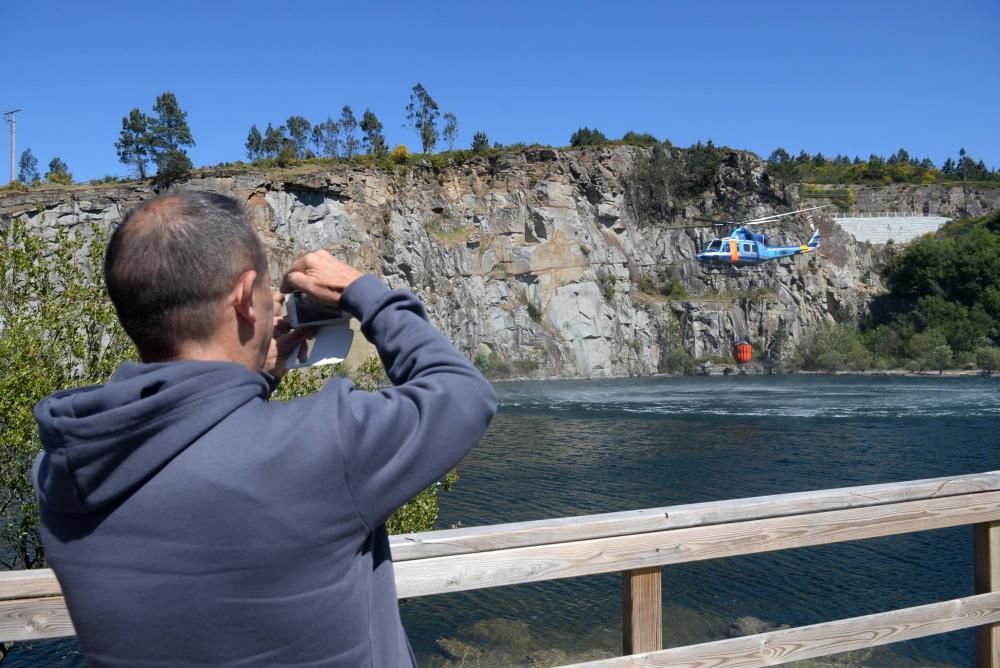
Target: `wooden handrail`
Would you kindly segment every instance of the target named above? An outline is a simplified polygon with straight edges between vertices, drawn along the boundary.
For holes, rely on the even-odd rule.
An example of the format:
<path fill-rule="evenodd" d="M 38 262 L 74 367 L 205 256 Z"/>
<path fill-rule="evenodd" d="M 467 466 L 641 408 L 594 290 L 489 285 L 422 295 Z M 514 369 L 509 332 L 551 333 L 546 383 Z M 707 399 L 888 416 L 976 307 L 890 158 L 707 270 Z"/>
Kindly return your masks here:
<path fill-rule="evenodd" d="M 978 665 L 1000 668 L 1000 470 L 982 474 L 710 502 L 635 511 L 402 535 L 391 539 L 398 593 L 404 598 L 620 571 L 624 573 L 625 652 L 646 652 L 586 666 L 732 666 L 772 665 L 978 625 Z M 659 568 L 670 564 L 872 538 L 968 524 L 975 525 L 977 596 L 754 636 L 661 651 Z M 70 636 L 74 631 L 52 570 L 0 572 L 0 642 Z"/>

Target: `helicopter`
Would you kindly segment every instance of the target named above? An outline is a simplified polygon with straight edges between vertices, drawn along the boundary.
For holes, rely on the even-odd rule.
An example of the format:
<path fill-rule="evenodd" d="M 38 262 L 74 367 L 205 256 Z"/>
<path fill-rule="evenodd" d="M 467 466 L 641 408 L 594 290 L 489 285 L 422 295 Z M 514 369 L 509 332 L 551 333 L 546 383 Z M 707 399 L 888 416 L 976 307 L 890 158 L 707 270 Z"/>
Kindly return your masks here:
<path fill-rule="evenodd" d="M 711 266 L 727 266 L 735 268 L 755 266 L 776 259 L 815 252 L 819 248 L 822 241 L 820 231 L 816 229 L 807 244 L 795 246 L 769 246 L 767 234 L 753 232 L 749 226 L 766 224 L 789 216 L 826 208 L 822 205 L 741 222 L 727 222 L 698 217 L 695 219 L 709 221 L 712 225 L 687 226 L 681 229 L 727 225 L 736 225 L 727 237 L 710 241 L 695 257 L 700 263 Z M 806 218 L 812 223 L 812 217 L 810 213 Z"/>

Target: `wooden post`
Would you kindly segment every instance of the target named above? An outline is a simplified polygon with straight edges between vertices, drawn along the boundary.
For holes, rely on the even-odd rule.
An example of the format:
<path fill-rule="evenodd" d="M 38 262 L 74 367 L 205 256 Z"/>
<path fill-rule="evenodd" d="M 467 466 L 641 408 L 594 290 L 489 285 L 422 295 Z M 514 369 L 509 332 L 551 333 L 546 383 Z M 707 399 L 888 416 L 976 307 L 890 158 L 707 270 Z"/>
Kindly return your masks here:
<path fill-rule="evenodd" d="M 661 567 L 651 567 L 632 570 L 623 572 L 623 655 L 628 655 L 653 651 L 662 649 L 662 598 Z"/>
<path fill-rule="evenodd" d="M 976 593 L 987 593 L 1000 591 L 1000 521 L 982 523 L 974 525 L 975 575 Z M 1000 624 L 991 624 L 976 627 L 976 662 L 977 668 L 1000 668 Z"/>

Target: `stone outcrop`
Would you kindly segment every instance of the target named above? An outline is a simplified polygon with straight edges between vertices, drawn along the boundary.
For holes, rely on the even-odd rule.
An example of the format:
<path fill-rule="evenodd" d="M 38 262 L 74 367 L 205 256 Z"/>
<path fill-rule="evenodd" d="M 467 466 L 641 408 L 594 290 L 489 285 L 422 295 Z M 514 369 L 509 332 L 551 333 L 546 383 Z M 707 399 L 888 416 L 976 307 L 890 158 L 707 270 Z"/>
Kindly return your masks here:
<path fill-rule="evenodd" d="M 757 350 L 777 359 L 788 355 L 804 334 L 821 322 L 858 315 L 880 287 L 876 268 L 882 249 L 856 242 L 827 218 L 817 219 L 825 240 L 819 256 L 799 257 L 747 271 L 707 272 L 693 259 L 698 246 L 708 240 L 712 230 L 673 229 L 699 214 L 736 219 L 790 209 L 799 203 L 771 189 L 762 161 L 752 154 L 732 152 L 725 159 L 711 189 L 681 207 L 671 220 L 639 221 L 627 195 L 627 178 L 644 148 L 619 146 L 587 150 L 529 149 L 479 157 L 441 168 L 427 163 L 390 172 L 348 164 L 326 171 L 269 175 L 261 172 L 207 173 L 175 187 L 226 193 L 246 202 L 253 223 L 267 243 L 276 277 L 297 253 L 320 247 L 384 277 L 391 286 L 411 288 L 425 300 L 431 317 L 467 355 L 523 375 L 595 377 L 650 374 L 664 370 L 673 350 L 683 348 L 696 357 L 730 357 L 733 342 L 748 336 Z M 0 200 L 0 222 L 19 216 L 48 233 L 58 227 L 112 226 L 130 206 L 153 194 L 148 185 L 45 190 L 9 195 Z M 768 229 L 773 243 L 801 243 L 810 236 L 807 224 L 800 222 Z M 673 285 L 669 296 L 660 295 L 663 284 Z"/>

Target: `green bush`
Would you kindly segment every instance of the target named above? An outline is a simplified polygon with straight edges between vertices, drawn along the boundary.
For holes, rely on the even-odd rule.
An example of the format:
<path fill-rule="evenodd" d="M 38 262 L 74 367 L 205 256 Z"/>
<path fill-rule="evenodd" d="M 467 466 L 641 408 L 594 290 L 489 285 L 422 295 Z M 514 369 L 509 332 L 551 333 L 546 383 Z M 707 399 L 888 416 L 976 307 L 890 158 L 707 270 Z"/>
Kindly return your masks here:
<path fill-rule="evenodd" d="M 490 378 L 505 378 L 510 376 L 512 371 L 511 364 L 491 351 L 490 353 L 478 353 L 473 360 L 474 365 L 486 376 Z"/>
<path fill-rule="evenodd" d="M 102 276 L 103 234 L 94 228 L 89 248 L 83 238 L 71 235 L 63 228 L 56 228 L 55 238 L 47 242 L 18 219 L 0 231 L 0 274 L 4 279 L 0 298 L 0 430 L 0 565 L 9 569 L 34 568 L 44 565 L 44 551 L 37 532 L 37 508 L 30 478 L 31 465 L 41 447 L 32 413 L 33 405 L 52 392 L 70 387 L 105 382 L 121 362 L 137 355 L 118 323 L 113 307 L 105 296 Z"/>
<path fill-rule="evenodd" d="M 576 147 L 593 146 L 607 144 L 609 140 L 604 134 L 595 128 L 581 127 L 570 136 L 570 145 Z"/>
<path fill-rule="evenodd" d="M 993 374 L 1000 370 L 1000 347 L 990 346 L 984 346 L 979 348 L 975 352 L 975 359 L 978 367 L 987 374 Z"/>

